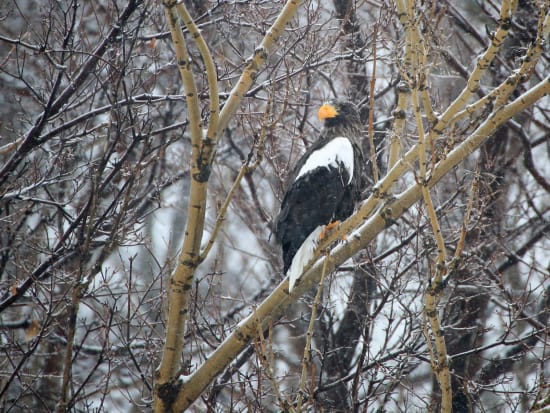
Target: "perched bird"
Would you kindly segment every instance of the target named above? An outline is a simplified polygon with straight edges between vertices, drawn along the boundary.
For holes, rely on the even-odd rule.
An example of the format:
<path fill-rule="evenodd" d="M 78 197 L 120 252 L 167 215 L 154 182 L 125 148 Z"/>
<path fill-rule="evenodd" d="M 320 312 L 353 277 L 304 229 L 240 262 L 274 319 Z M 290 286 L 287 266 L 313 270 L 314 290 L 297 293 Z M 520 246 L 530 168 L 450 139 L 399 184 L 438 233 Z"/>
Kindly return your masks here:
<path fill-rule="evenodd" d="M 304 268 L 311 259 L 325 226 L 345 219 L 352 214 L 355 204 L 359 199 L 362 183 L 363 156 L 361 149 L 361 131 L 362 127 L 358 113 L 354 105 L 347 101 L 336 100 L 322 105 L 317 115 L 324 123 L 319 139 L 311 145 L 297 163 L 291 174 L 283 198 L 280 212 L 276 220 L 275 235 L 282 246 L 284 267 L 284 273 L 288 275 L 290 280 L 289 290 L 293 289 Z"/>

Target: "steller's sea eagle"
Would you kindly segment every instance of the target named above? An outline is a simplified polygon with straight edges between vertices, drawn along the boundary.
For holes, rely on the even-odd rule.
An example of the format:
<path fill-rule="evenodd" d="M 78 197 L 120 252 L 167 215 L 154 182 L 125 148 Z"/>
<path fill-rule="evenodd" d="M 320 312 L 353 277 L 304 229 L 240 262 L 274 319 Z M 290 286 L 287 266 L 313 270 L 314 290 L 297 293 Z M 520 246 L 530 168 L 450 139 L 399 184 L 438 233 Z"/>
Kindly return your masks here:
<path fill-rule="evenodd" d="M 281 243 L 283 252 L 284 271 L 289 277 L 289 290 L 291 291 L 306 265 L 311 259 L 325 225 L 348 218 L 353 213 L 355 203 L 359 200 L 362 183 L 363 156 L 361 149 L 361 131 L 362 127 L 358 113 L 354 105 L 347 101 L 336 100 L 322 105 L 318 113 L 319 119 L 325 123 L 319 139 L 311 145 L 297 163 L 291 174 L 282 200 L 280 212 L 276 220 L 275 233 L 277 240 Z"/>

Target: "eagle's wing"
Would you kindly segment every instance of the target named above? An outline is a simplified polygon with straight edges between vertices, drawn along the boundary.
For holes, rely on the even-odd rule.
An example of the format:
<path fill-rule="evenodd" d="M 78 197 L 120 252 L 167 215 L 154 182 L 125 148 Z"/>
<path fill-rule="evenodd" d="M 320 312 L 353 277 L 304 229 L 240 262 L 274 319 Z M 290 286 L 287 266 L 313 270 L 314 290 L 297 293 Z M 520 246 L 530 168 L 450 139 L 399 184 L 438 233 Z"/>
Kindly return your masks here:
<path fill-rule="evenodd" d="M 288 272 L 292 265 L 291 275 L 292 285 L 296 281 L 306 265 L 310 261 L 315 250 L 319 229 L 331 221 L 345 218 L 353 212 L 354 201 L 352 180 L 357 176 L 356 171 L 354 147 L 349 139 L 344 137 L 338 137 L 311 148 L 298 163 L 294 173 L 290 175 L 292 180 L 283 198 L 281 209 L 276 225 L 276 235 L 283 248 L 284 271 Z"/>

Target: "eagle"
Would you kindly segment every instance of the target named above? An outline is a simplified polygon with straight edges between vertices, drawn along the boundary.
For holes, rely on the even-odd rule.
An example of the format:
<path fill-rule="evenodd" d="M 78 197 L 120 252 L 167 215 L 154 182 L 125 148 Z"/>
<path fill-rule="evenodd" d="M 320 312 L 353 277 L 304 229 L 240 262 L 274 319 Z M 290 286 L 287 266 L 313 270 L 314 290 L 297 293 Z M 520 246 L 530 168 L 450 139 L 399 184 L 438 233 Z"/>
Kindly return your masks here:
<path fill-rule="evenodd" d="M 335 100 L 323 104 L 318 111 L 318 117 L 324 124 L 319 137 L 307 150 L 299 160 L 290 174 L 287 186 L 282 199 L 280 211 L 275 223 L 275 236 L 282 247 L 283 255 L 284 273 L 289 276 L 289 292 L 293 289 L 305 267 L 311 259 L 319 240 L 323 236 L 325 228 L 349 217 L 353 212 L 355 205 L 359 200 L 362 188 L 363 166 L 363 158 L 361 142 L 362 125 L 355 105 L 349 101 Z"/>

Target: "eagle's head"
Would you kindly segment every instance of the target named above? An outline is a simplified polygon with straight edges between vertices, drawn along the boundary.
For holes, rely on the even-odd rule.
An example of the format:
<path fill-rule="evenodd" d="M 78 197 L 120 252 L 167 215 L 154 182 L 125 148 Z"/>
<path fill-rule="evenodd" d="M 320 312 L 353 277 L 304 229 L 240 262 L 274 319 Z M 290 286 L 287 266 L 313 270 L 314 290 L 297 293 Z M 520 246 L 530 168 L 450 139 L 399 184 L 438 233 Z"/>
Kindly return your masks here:
<path fill-rule="evenodd" d="M 323 104 L 318 111 L 318 118 L 324 122 L 325 132 L 329 137 L 346 136 L 356 140 L 361 133 L 362 126 L 356 106 L 352 102 L 341 100 L 333 100 Z"/>

